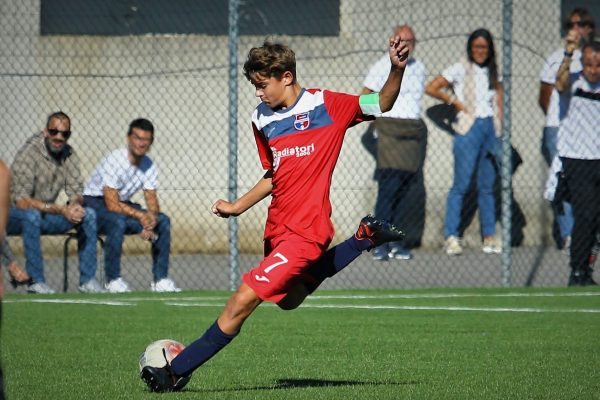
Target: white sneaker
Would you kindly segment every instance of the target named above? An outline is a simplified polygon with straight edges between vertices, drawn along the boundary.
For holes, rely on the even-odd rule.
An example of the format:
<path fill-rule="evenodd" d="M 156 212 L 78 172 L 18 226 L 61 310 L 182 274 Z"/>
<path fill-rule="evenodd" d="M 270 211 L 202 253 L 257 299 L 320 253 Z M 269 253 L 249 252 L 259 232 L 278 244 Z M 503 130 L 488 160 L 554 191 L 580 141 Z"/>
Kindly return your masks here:
<path fill-rule="evenodd" d="M 105 293 L 106 291 L 98 281 L 94 278 L 91 279 L 85 283 L 79 286 L 79 291 L 83 293 Z"/>
<path fill-rule="evenodd" d="M 181 289 L 177 287 L 173 280 L 169 278 L 163 278 L 156 282 L 152 282 L 151 285 L 151 291 L 156 292 L 181 292 Z"/>
<path fill-rule="evenodd" d="M 483 242 L 482 251 L 486 254 L 500 254 L 502 251 L 502 246 L 499 240 L 498 240 L 494 237 L 486 237 L 488 238 L 484 238 Z"/>
<path fill-rule="evenodd" d="M 40 282 L 38 283 L 34 283 L 28 286 L 27 291 L 28 293 L 39 294 L 54 294 L 55 290 L 50 287 L 45 283 L 44 282 Z"/>
<path fill-rule="evenodd" d="M 110 281 L 109 283 L 105 285 L 106 290 L 110 293 L 126 293 L 131 292 L 129 286 L 126 281 L 125 281 L 120 277 Z"/>
<path fill-rule="evenodd" d="M 445 248 L 446 254 L 450 256 L 461 255 L 463 251 L 463 249 L 459 239 L 457 236 L 449 236 L 446 240 L 445 244 Z"/>

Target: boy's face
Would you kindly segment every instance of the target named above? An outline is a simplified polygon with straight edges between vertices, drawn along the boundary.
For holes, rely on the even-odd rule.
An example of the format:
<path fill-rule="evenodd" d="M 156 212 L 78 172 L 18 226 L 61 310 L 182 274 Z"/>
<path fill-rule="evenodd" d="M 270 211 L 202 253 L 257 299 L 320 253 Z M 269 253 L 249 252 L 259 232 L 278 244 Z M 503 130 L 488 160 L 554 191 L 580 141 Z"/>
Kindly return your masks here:
<path fill-rule="evenodd" d="M 283 74 L 281 79 L 274 77 L 268 77 L 258 74 L 253 74 L 251 77 L 251 82 L 255 88 L 255 96 L 260 98 L 261 101 L 273 109 L 284 107 L 291 105 L 288 98 L 288 93 L 285 89 L 291 84 L 291 73 L 287 72 Z M 295 101 L 295 97 L 291 102 Z"/>
<path fill-rule="evenodd" d="M 600 52 L 594 52 L 592 48 L 587 48 L 584 53 L 582 58 L 583 64 L 583 74 L 586 79 L 589 82 L 593 84 L 600 81 Z"/>

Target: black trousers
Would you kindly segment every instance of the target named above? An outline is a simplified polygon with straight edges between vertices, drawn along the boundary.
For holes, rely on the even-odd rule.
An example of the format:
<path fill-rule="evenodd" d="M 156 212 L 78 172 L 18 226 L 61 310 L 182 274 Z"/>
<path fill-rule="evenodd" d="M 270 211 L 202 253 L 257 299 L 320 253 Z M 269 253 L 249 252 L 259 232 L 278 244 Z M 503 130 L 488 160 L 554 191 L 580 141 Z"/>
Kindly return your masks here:
<path fill-rule="evenodd" d="M 579 271 L 589 274 L 588 259 L 596 238 L 596 234 L 600 228 L 600 160 L 586 160 L 566 158 L 561 157 L 573 211 L 574 222 L 570 252 L 570 266 L 573 271 Z"/>

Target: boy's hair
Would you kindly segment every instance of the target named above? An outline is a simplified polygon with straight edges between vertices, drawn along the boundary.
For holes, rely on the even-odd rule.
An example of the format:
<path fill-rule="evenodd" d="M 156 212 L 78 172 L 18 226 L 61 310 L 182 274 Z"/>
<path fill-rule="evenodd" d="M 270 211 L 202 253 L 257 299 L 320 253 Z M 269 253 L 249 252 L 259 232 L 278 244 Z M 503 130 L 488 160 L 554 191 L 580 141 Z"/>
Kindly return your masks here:
<path fill-rule="evenodd" d="M 148 120 L 143 118 L 139 118 L 134 120 L 130 123 L 127 135 L 128 136 L 132 135 L 132 128 L 136 128 L 140 129 L 144 131 L 148 131 L 152 133 L 152 142 L 154 138 L 154 127 L 152 123 Z"/>
<path fill-rule="evenodd" d="M 295 53 L 289 47 L 282 44 L 265 41 L 261 47 L 256 47 L 251 49 L 248 54 L 247 59 L 243 67 L 243 72 L 245 77 L 250 80 L 256 75 L 260 75 L 266 77 L 273 77 L 280 79 L 286 71 L 291 71 L 295 83 L 296 79 L 296 66 Z"/>

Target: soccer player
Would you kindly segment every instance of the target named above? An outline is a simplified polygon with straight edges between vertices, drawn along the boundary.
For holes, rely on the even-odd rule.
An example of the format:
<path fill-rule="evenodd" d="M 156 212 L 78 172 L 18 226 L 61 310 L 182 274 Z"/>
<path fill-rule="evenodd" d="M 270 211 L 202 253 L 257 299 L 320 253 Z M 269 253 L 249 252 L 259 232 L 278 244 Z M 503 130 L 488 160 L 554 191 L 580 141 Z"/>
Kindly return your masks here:
<path fill-rule="evenodd" d="M 326 252 L 334 234 L 329 193 L 332 174 L 340 152 L 346 130 L 354 125 L 391 109 L 398 95 L 408 58 L 409 49 L 398 35 L 389 38 L 390 72 L 380 92 L 358 96 L 318 89 L 305 89 L 296 80 L 295 52 L 283 45 L 266 42 L 260 47 L 251 49 L 244 65 L 244 76 L 255 86 L 255 94 L 262 101 L 253 113 L 252 124 L 262 166 L 267 171 L 254 187 L 235 201 L 217 200 L 212 206 L 212 212 L 221 217 L 238 216 L 269 195 L 272 196 L 264 236 L 265 257 L 259 265 L 244 274 L 242 283 L 226 304 L 221 314 L 205 333 L 163 368 L 143 367 L 141 377 L 151 390 L 160 392 L 180 389 L 184 383 L 183 377 L 187 377 L 229 343 L 239 332 L 244 322 L 263 301 L 271 301 L 284 310 L 294 309 L 325 279 L 334 275 L 364 251 L 387 242 L 401 240 L 403 235 L 392 226 L 369 216 L 362 219 L 357 232 L 350 238 Z"/>

